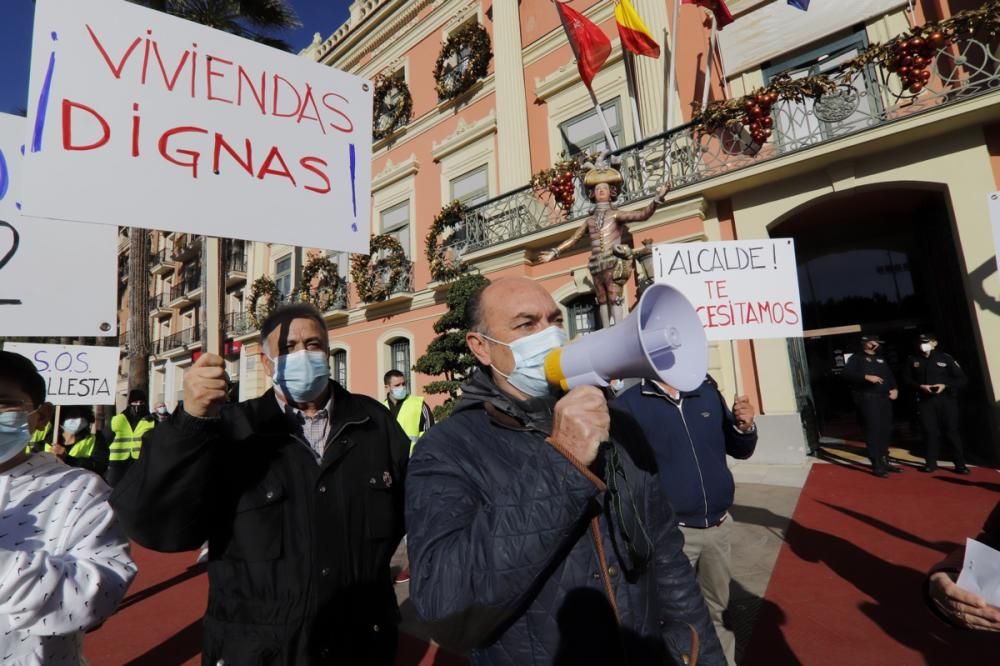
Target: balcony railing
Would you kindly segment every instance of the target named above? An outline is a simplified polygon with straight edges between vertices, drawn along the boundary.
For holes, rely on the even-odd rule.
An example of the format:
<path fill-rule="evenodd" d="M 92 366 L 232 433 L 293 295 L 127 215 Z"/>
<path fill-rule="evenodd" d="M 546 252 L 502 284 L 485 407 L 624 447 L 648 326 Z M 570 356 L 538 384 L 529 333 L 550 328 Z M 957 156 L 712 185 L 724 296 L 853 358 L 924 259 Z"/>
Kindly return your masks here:
<path fill-rule="evenodd" d="M 162 353 L 185 347 L 199 340 L 198 327 L 192 326 L 164 337 L 162 340 L 163 344 Z"/>
<path fill-rule="evenodd" d="M 930 63 L 931 79 L 923 91 L 915 96 L 903 89 L 899 76 L 872 64 L 848 76 L 833 92 L 800 103 L 781 99 L 772 108 L 773 135 L 754 152 L 749 135 L 728 130 L 706 133 L 689 124 L 623 148 L 614 153 L 622 161 L 619 167 L 624 179 L 618 206 L 649 198 L 668 181 L 675 188 L 688 186 L 919 114 L 1000 90 L 1000 58 L 995 37 L 986 42 L 972 35 L 938 49 Z M 446 246 L 456 257 L 523 237 L 533 233 L 587 216 L 592 206 L 579 187 L 572 210 L 562 211 L 548 193 L 524 186 L 467 209 L 463 222 Z M 841 72 L 828 72 L 828 77 L 839 81 Z"/>
<path fill-rule="evenodd" d="M 172 299 L 171 294 L 167 292 L 162 292 L 149 297 L 149 310 L 152 312 L 168 308 L 169 301 Z"/>
<path fill-rule="evenodd" d="M 249 313 L 245 312 L 230 312 L 225 315 L 224 326 L 225 333 L 235 336 L 239 336 L 247 334 L 257 330 L 250 321 Z"/>
<path fill-rule="evenodd" d="M 172 248 L 171 257 L 176 261 L 185 261 L 200 254 L 201 246 L 201 235 L 183 234 L 175 238 Z"/>
<path fill-rule="evenodd" d="M 247 258 L 245 254 L 228 255 L 225 259 L 225 269 L 227 273 L 246 273 L 247 269 Z"/>
<path fill-rule="evenodd" d="M 194 291 L 200 288 L 201 285 L 199 280 L 192 279 L 183 281 L 179 284 L 173 286 L 170 291 L 170 302 L 181 300 L 188 296 L 190 292 Z"/>

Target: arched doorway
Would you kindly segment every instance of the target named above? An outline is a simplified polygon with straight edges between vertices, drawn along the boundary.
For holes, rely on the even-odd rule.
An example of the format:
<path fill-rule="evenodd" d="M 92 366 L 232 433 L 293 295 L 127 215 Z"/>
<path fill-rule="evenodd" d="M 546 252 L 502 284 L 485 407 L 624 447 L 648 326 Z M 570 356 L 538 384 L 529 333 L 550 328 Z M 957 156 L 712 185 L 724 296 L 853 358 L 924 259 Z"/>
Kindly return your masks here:
<path fill-rule="evenodd" d="M 858 350 L 861 333 L 878 333 L 886 342 L 883 351 L 901 385 L 907 368 L 907 358 L 916 352 L 916 337 L 923 331 L 936 331 L 943 350 L 953 355 L 966 371 L 970 383 L 961 396 L 965 449 L 982 460 L 996 459 L 989 433 L 989 406 L 965 288 L 946 195 L 942 190 L 901 185 L 858 190 L 821 199 L 783 219 L 771 231 L 772 237 L 790 237 L 795 239 L 805 336 L 801 344 L 795 341 L 792 357 L 796 375 L 809 385 L 797 387 L 813 403 L 820 436 L 856 440 L 862 440 L 848 387 L 841 377 L 843 363 Z M 895 410 L 894 445 L 907 447 L 920 456 L 922 452 L 914 394 L 903 386 Z"/>

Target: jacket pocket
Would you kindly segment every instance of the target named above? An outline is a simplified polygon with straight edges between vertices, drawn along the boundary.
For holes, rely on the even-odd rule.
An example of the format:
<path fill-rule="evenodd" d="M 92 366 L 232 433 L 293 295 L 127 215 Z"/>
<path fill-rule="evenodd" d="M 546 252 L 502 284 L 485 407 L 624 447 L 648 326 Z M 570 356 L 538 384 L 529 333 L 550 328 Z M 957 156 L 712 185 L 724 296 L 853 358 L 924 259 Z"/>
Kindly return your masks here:
<path fill-rule="evenodd" d="M 370 539 L 389 539 L 395 536 L 397 531 L 397 520 L 395 508 L 395 493 L 393 487 L 394 482 L 390 472 L 381 470 L 370 474 L 367 481 L 368 489 L 366 495 L 366 502 L 368 533 Z"/>
<path fill-rule="evenodd" d="M 244 494 L 236 505 L 231 538 L 226 553 L 227 557 L 249 561 L 263 561 L 276 559 L 282 556 L 283 548 L 283 532 L 284 518 L 283 514 L 286 496 L 283 488 L 273 484 L 265 484 L 254 488 Z"/>

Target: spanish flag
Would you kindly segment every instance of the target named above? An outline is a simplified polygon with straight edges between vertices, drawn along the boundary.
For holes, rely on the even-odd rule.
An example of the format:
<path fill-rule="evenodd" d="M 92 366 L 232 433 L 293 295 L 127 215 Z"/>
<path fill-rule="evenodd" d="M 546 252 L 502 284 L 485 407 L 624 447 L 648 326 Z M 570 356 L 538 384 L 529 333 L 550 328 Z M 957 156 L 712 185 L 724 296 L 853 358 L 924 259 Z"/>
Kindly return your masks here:
<path fill-rule="evenodd" d="M 660 47 L 651 35 L 648 29 L 636 11 L 630 0 L 616 0 L 615 16 L 621 41 L 622 47 L 633 53 L 653 58 L 658 58 L 660 54 Z"/>

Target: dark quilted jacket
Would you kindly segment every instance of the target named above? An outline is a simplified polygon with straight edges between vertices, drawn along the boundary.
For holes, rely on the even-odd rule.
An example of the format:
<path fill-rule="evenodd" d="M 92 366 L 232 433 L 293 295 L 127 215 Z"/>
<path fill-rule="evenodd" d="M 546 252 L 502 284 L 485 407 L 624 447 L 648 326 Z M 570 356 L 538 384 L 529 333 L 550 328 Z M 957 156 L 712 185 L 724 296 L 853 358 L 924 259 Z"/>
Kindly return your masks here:
<path fill-rule="evenodd" d="M 698 663 L 707 666 L 726 664 L 691 567 L 682 551 L 683 539 L 667 503 L 660 498 L 652 455 L 638 425 L 625 413 L 612 412 L 612 438 L 591 469 L 604 479 L 615 446 L 628 483 L 619 492 L 623 509 L 612 511 L 610 497 L 547 442 L 554 398 L 515 402 L 499 392 L 485 373 L 477 373 L 463 389 L 463 399 L 450 418 L 430 430 L 419 442 L 408 467 L 406 512 L 411 570 L 411 600 L 439 643 L 472 654 L 474 664 L 523 666 L 596 664 L 640 666 L 679 663 L 700 644 Z M 594 515 L 600 516 L 601 538 L 621 619 L 620 629 L 607 597 L 589 524 Z M 644 570 L 624 549 L 622 534 L 628 532 L 635 540 L 641 532 L 640 522 L 646 524 L 654 552 Z"/>

